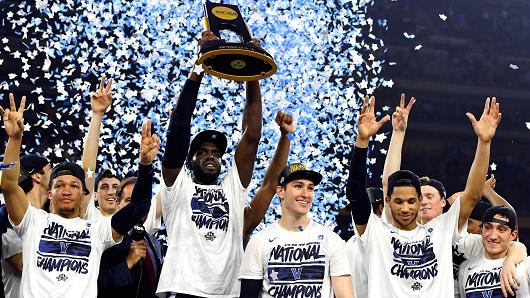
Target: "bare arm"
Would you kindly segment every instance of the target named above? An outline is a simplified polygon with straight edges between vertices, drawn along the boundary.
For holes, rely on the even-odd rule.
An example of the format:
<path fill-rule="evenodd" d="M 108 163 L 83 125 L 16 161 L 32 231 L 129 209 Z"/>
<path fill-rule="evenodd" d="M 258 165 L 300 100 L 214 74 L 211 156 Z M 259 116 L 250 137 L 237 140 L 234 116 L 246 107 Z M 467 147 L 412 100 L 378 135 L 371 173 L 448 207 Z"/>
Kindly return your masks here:
<path fill-rule="evenodd" d="M 387 154 L 384 165 L 382 183 L 384 197 L 387 195 L 387 185 L 388 177 L 393 173 L 401 169 L 402 149 L 403 145 L 410 112 L 415 102 L 415 98 L 413 96 L 405 108 L 405 94 L 401 94 L 400 106 L 396 107 L 396 111 L 392 115 L 392 125 L 393 129 Z M 390 208 L 384 199 L 384 215 L 389 223 L 391 220 Z"/>
<path fill-rule="evenodd" d="M 261 137 L 262 119 L 262 104 L 260 88 L 258 81 L 247 82 L 246 98 L 246 105 L 244 109 L 243 120 L 243 134 L 235 152 L 235 160 L 239 175 L 240 180 L 244 188 L 248 186 L 251 180 L 259 142 Z"/>
<path fill-rule="evenodd" d="M 494 206 L 506 206 L 511 208 L 515 210 L 509 203 L 507 200 L 506 200 L 501 196 L 494 190 L 496 182 L 496 177 L 492 174 L 490 178 L 485 182 L 484 187 L 483 196 Z"/>
<path fill-rule="evenodd" d="M 21 273 L 23 269 L 23 263 L 22 256 L 22 252 L 19 253 L 14 255 L 10 257 L 5 259 L 13 268 L 19 271 L 19 273 Z"/>
<path fill-rule="evenodd" d="M 18 226 L 22 220 L 29 205 L 27 198 L 23 190 L 18 184 L 18 180 L 20 173 L 20 152 L 24 127 L 23 112 L 24 112 L 26 97 L 23 95 L 20 106 L 17 111 L 13 94 L 11 92 L 9 95 L 10 104 L 10 108 L 4 110 L 1 106 L 0 108 L 6 132 L 9 138 L 7 145 L 3 162 L 6 163 L 17 163 L 11 168 L 3 171 L 1 183 L 1 187 L 4 197 L 9 217 L 13 223 Z"/>
<path fill-rule="evenodd" d="M 519 242 L 511 241 L 509 245 L 507 255 L 503 263 L 500 280 L 501 282 L 501 289 L 505 297 L 508 297 L 508 293 L 514 296 L 517 289 L 520 284 L 521 280 L 518 278 L 515 265 L 523 261 L 527 258 L 527 253 L 526 246 Z"/>
<path fill-rule="evenodd" d="M 332 276 L 331 279 L 332 286 L 334 294 L 336 298 L 350 298 L 354 297 L 354 293 L 352 283 L 352 279 L 350 275 L 346 275 L 342 276 Z"/>
<path fill-rule="evenodd" d="M 82 167 L 85 172 L 85 181 L 87 188 L 91 193 L 84 199 L 81 208 L 80 215 L 85 215 L 88 204 L 93 204 L 93 198 L 92 194 L 95 186 L 95 175 L 100 136 L 103 116 L 106 110 L 108 109 L 112 102 L 111 94 L 112 82 L 111 78 L 105 88 L 105 78 L 102 76 L 98 90 L 91 95 L 91 102 L 92 116 L 86 137 L 84 141 L 82 160 Z"/>
<path fill-rule="evenodd" d="M 244 243 L 248 242 L 249 237 L 252 232 L 262 220 L 269 207 L 271 201 L 275 194 L 279 176 L 282 170 L 286 165 L 290 148 L 290 140 L 286 135 L 294 131 L 294 125 L 291 116 L 282 112 L 278 112 L 275 118 L 275 122 L 280 126 L 281 135 L 273 158 L 263 178 L 263 183 L 252 200 L 249 207 L 245 208 L 244 225 Z"/>
<path fill-rule="evenodd" d="M 486 176 L 489 164 L 491 143 L 502 116 L 499 110 L 499 106 L 494 96 L 490 103 L 490 98 L 486 99 L 484 111 L 478 122 L 470 112 L 466 114 L 472 124 L 478 138 L 477 143 L 477 147 L 473 163 L 470 170 L 464 191 L 461 197 L 460 204 L 460 209 L 458 227 L 459 231 L 463 227 L 477 202 L 481 199 Z"/>

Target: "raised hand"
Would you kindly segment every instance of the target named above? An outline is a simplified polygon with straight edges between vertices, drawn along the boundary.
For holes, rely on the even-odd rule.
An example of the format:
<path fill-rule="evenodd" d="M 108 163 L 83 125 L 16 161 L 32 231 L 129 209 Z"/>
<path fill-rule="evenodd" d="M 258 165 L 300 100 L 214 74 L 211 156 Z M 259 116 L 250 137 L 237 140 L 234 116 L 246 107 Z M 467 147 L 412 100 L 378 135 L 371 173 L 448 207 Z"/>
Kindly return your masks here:
<path fill-rule="evenodd" d="M 210 41 L 218 40 L 221 39 L 217 36 L 211 31 L 203 31 L 202 34 L 201 38 L 198 41 L 198 45 L 200 46 Z"/>
<path fill-rule="evenodd" d="M 141 140 L 140 157 L 140 163 L 144 165 L 148 165 L 152 163 L 158 152 L 158 149 L 160 145 L 160 141 L 156 134 L 151 134 L 151 120 L 147 120 L 146 122 L 142 124 L 142 130 L 141 134 L 142 138 Z"/>
<path fill-rule="evenodd" d="M 21 138 L 23 133 L 24 127 L 24 123 L 23 114 L 26 100 L 26 96 L 23 95 L 18 111 L 15 104 L 14 96 L 11 92 L 9 95 L 10 104 L 10 108 L 3 109 L 0 105 L 0 112 L 3 118 L 4 124 L 5 129 L 8 136 L 12 138 Z"/>
<path fill-rule="evenodd" d="M 368 140 L 372 136 L 376 134 L 383 124 L 387 122 L 390 118 L 387 114 L 381 119 L 378 122 L 375 117 L 375 105 L 376 101 L 374 96 L 370 97 L 366 96 L 359 116 L 357 122 L 358 128 L 358 132 L 357 139 Z"/>
<path fill-rule="evenodd" d="M 476 119 L 472 113 L 466 113 L 466 115 L 470 120 L 477 136 L 484 142 L 490 142 L 494 136 L 497 128 L 503 115 L 500 113 L 499 104 L 494 96 L 491 100 L 488 96 L 485 101 L 485 105 L 483 113 L 478 121 Z"/>
<path fill-rule="evenodd" d="M 108 109 L 112 102 L 111 91 L 113 81 L 111 77 L 106 87 L 104 86 L 105 82 L 105 77 L 102 77 L 100 83 L 98 90 L 91 95 L 91 106 L 93 113 L 97 113 L 102 114 Z"/>
<path fill-rule="evenodd" d="M 416 100 L 412 96 L 405 108 L 405 98 L 406 100 L 405 94 L 401 94 L 400 106 L 395 108 L 397 109 L 395 111 L 392 115 L 392 126 L 394 131 L 405 131 L 407 126 L 409 114 Z"/>
<path fill-rule="evenodd" d="M 484 190 L 493 190 L 495 187 L 496 183 L 496 179 L 494 175 L 492 174 L 489 179 L 486 180 L 484 186 Z"/>
<path fill-rule="evenodd" d="M 275 120 L 275 121 L 278 125 L 282 134 L 286 134 L 291 133 L 293 132 L 295 127 L 293 121 L 292 116 L 286 113 L 280 111 L 276 113 Z"/>

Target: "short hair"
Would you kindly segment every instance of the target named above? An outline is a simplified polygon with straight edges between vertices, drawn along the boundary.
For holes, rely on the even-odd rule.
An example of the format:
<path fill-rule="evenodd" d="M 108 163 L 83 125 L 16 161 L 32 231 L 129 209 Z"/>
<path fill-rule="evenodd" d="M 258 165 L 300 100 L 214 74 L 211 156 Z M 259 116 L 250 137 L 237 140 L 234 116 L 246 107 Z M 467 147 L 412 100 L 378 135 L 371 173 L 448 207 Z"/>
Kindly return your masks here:
<path fill-rule="evenodd" d="M 107 169 L 103 169 L 97 176 L 95 181 L 94 190 L 95 191 L 97 191 L 99 187 L 99 182 L 104 179 L 107 178 L 115 178 L 120 181 L 120 177 L 116 174 L 114 174 L 111 170 Z"/>
<path fill-rule="evenodd" d="M 421 188 L 420 181 L 417 175 L 410 171 L 406 170 L 398 170 L 392 174 L 388 177 L 387 188 L 387 197 L 391 197 L 392 194 L 395 187 L 406 186 L 414 187 L 419 198 L 421 195 Z"/>
<path fill-rule="evenodd" d="M 122 193 L 122 191 L 125 186 L 136 183 L 137 179 L 137 177 L 127 177 L 121 181 L 118 187 L 116 195 L 118 199 L 118 202 L 121 202 L 122 198 L 121 199 Z"/>

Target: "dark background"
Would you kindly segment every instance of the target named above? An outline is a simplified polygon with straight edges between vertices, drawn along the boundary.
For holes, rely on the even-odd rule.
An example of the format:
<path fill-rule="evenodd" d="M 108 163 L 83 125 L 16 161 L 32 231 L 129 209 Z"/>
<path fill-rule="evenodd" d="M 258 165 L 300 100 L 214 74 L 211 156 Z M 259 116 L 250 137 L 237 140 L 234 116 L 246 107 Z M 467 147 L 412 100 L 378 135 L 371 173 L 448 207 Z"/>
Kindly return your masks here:
<path fill-rule="evenodd" d="M 530 207 L 526 200 L 530 189 L 529 153 L 530 149 L 530 131 L 524 123 L 530 121 L 530 61 L 528 32 L 530 32 L 530 1 L 440 1 L 377 1 L 367 14 L 374 19 L 388 19 L 388 30 L 381 29 L 378 35 L 385 43 L 387 51 L 382 58 L 397 64 L 385 68 L 383 75 L 395 83 L 392 89 L 379 88 L 377 92 L 378 106 L 390 106 L 389 114 L 399 102 L 401 91 L 418 99 L 411 114 L 403 151 L 402 168 L 411 170 L 422 176 L 427 176 L 441 180 L 450 194 L 463 190 L 476 148 L 476 137 L 465 113 L 470 111 L 478 118 L 483 111 L 485 97 L 496 96 L 501 105 L 502 121 L 492 144 L 490 161 L 498 166 L 493 172 L 497 180 L 496 191 L 513 205 L 519 216 L 521 240 L 528 246 L 530 242 Z M 378 163 L 372 170 L 376 173 L 382 173 L 382 163 Z M 375 175 L 370 184 L 375 185 L 379 184 L 379 176 Z M 413 39 L 406 39 L 404 32 L 416 35 Z M 390 134 L 381 147 L 387 149 Z M 510 69 L 510 64 L 517 65 L 519 69 Z M 440 18 L 439 14 L 447 16 L 446 22 Z M 413 49 L 418 45 L 423 46 L 418 50 Z"/>

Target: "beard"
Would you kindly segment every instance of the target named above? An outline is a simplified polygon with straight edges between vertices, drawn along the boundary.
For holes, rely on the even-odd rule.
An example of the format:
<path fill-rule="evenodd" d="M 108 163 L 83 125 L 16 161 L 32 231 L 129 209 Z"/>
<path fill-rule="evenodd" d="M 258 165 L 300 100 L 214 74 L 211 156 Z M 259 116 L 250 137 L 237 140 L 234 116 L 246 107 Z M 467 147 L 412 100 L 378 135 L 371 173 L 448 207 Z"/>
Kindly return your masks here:
<path fill-rule="evenodd" d="M 220 167 L 214 172 L 208 173 L 203 171 L 201 164 L 201 162 L 196 160 L 191 162 L 191 170 L 193 174 L 193 178 L 202 184 L 209 185 L 214 184 L 216 183 L 220 173 Z"/>

